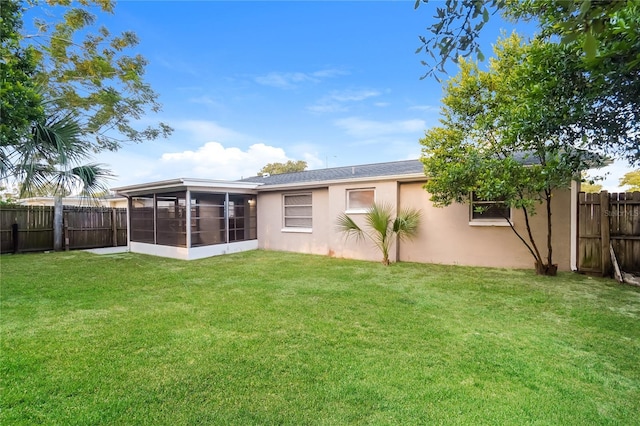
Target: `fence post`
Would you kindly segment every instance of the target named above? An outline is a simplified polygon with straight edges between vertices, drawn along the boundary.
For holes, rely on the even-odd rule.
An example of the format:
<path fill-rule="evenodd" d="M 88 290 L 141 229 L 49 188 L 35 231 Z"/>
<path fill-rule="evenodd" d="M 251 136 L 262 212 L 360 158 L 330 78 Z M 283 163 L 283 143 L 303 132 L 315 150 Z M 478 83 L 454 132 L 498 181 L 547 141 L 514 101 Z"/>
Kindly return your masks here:
<path fill-rule="evenodd" d="M 608 191 L 600 191 L 600 206 L 601 246 L 601 271 L 603 276 L 609 276 L 611 271 L 612 263 L 611 264 L 610 245 L 610 207 Z"/>
<path fill-rule="evenodd" d="M 70 250 L 70 246 L 69 225 L 69 220 L 68 215 L 69 215 L 68 211 L 64 211 L 63 214 L 63 223 L 64 241 L 64 245 L 65 251 L 69 251 Z"/>
<path fill-rule="evenodd" d="M 18 223 L 14 223 L 13 225 L 12 223 L 12 234 L 13 248 L 13 252 L 14 254 L 18 253 L 19 249 L 19 227 Z"/>
<path fill-rule="evenodd" d="M 112 232 L 112 236 L 113 246 L 116 247 L 118 246 L 118 239 L 117 218 L 117 212 L 116 208 L 112 208 L 111 214 Z"/>

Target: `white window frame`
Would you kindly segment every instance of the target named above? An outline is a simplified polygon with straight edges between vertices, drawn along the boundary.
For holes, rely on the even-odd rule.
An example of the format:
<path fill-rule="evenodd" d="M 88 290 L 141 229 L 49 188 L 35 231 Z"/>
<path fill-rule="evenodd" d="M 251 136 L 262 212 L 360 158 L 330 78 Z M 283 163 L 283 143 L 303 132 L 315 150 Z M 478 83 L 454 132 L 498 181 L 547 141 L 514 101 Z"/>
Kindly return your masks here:
<path fill-rule="evenodd" d="M 368 188 L 362 188 L 346 189 L 346 208 L 345 213 L 350 214 L 360 214 L 367 213 L 371 206 L 365 207 L 352 207 L 350 204 L 350 194 L 358 192 L 373 192 L 373 202 L 372 204 L 376 202 L 376 192 L 375 188 L 370 187 Z"/>
<path fill-rule="evenodd" d="M 301 193 L 293 193 L 283 194 L 282 199 L 282 214 L 283 226 L 281 230 L 283 232 L 306 233 L 312 233 L 313 216 L 287 216 L 286 211 L 288 207 L 310 207 L 313 213 L 313 196 L 311 192 L 305 192 Z M 287 197 L 294 197 L 297 196 L 309 196 L 311 200 L 311 204 L 299 204 L 287 205 L 286 202 Z M 304 218 L 309 219 L 311 226 L 305 226 L 287 225 L 287 218 L 298 218 L 296 219 Z"/>
<path fill-rule="evenodd" d="M 509 223 L 512 219 L 513 213 L 511 208 L 508 208 L 509 212 L 508 221 L 504 218 L 490 218 L 474 217 L 475 207 L 479 205 L 484 205 L 482 206 L 501 203 L 497 200 L 474 200 L 474 196 L 473 192 L 470 196 L 469 221 L 469 226 L 503 226 L 507 227 L 510 226 Z"/>

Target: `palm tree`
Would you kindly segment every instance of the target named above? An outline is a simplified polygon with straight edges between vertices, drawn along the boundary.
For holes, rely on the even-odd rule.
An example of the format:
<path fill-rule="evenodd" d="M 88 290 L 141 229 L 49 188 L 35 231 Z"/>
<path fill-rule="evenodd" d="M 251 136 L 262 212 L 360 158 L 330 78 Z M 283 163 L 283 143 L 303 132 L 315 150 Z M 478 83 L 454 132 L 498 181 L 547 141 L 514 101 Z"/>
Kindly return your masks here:
<path fill-rule="evenodd" d="M 383 203 L 382 204 L 374 203 L 365 216 L 365 222 L 371 230 L 368 232 L 364 230 L 350 217 L 345 212 L 338 217 L 337 223 L 338 229 L 346 234 L 348 239 L 349 236 L 354 236 L 359 240 L 368 238 L 379 248 L 383 256 L 382 263 L 387 266 L 389 265 L 389 252 L 394 239 L 401 241 L 405 239 L 411 239 L 415 237 L 418 232 L 421 214 L 420 211 L 412 209 L 403 209 L 394 220 L 393 215 L 393 209 L 391 205 Z"/>
<path fill-rule="evenodd" d="M 90 197 L 105 190 L 106 180 L 112 175 L 109 171 L 98 164 L 80 164 L 91 156 L 90 146 L 82 138 L 83 134 L 80 125 L 72 116 L 57 117 L 53 116 L 42 122 L 33 123 L 31 138 L 26 138 L 18 144 L 12 146 L 7 156 L 10 160 L 10 167 L 8 175 L 19 184 L 21 197 L 44 190 L 53 192 L 54 197 L 60 198 L 66 193 L 74 192 Z"/>
<path fill-rule="evenodd" d="M 54 114 L 43 122 L 34 122 L 31 135 L 9 146 L 2 147 L 2 167 L 0 177 L 11 179 L 18 183 L 21 197 L 49 189 L 54 197 L 54 250 L 62 250 L 62 198 L 65 193 L 74 192 L 92 198 L 106 189 L 106 181 L 112 174 L 99 164 L 80 164 L 90 156 L 90 146 L 82 139 L 83 135 L 82 129 L 73 116 L 58 116 Z"/>

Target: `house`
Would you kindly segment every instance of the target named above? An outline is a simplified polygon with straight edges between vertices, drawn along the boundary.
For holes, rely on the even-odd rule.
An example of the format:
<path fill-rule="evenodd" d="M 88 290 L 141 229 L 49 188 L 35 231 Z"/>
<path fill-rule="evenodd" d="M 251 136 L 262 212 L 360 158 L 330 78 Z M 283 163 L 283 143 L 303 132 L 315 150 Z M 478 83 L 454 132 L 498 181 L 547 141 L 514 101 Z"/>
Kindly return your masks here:
<path fill-rule="evenodd" d="M 129 199 L 130 233 L 130 251 L 187 259 L 195 259 L 214 255 L 253 249 L 279 250 L 369 260 L 380 260 L 380 253 L 370 243 L 347 238 L 336 228 L 336 218 L 345 212 L 357 221 L 363 221 L 363 214 L 374 201 L 390 203 L 398 209 L 407 207 L 421 210 L 422 216 L 419 234 L 413 241 L 404 241 L 395 246 L 390 256 L 391 261 L 400 261 L 516 268 L 531 268 L 534 262 L 530 254 L 503 218 L 496 216 L 494 207 L 480 215 L 471 205 L 456 204 L 443 208 L 434 207 L 423 187 L 426 179 L 420 160 L 391 162 L 314 170 L 229 181 L 197 179 L 179 179 L 115 188 L 115 192 Z M 554 259 L 562 270 L 575 269 L 577 230 L 576 201 L 579 188 L 576 182 L 572 188 L 553 193 L 553 233 Z M 546 234 L 545 214 L 531 217 L 533 232 L 544 242 Z M 517 230 L 526 232 L 522 212 L 514 208 L 501 213 L 509 215 Z M 492 203 L 478 200 L 479 204 Z"/>

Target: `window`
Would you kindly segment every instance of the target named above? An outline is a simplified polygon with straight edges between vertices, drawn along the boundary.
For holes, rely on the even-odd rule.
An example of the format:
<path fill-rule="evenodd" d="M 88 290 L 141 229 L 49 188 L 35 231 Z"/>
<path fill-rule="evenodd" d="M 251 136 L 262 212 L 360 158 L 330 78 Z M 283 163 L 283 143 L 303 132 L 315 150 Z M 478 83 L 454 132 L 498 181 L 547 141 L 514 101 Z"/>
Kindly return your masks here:
<path fill-rule="evenodd" d="M 357 189 L 347 190 L 347 198 L 346 209 L 348 213 L 364 213 L 374 204 L 375 200 L 375 190 L 371 188 L 367 189 Z"/>
<path fill-rule="evenodd" d="M 471 203 L 471 211 L 470 215 L 471 221 L 503 222 L 506 224 L 505 218 L 511 220 L 511 209 L 499 200 L 485 200 L 480 198 L 473 192 Z"/>
<path fill-rule="evenodd" d="M 311 193 L 306 193 L 302 194 L 288 194 L 283 196 L 284 212 L 284 228 L 293 229 L 308 230 L 312 228 L 312 197 Z"/>

